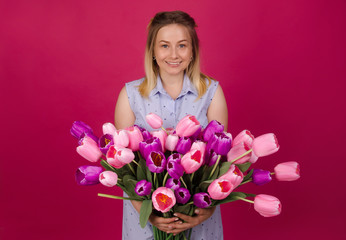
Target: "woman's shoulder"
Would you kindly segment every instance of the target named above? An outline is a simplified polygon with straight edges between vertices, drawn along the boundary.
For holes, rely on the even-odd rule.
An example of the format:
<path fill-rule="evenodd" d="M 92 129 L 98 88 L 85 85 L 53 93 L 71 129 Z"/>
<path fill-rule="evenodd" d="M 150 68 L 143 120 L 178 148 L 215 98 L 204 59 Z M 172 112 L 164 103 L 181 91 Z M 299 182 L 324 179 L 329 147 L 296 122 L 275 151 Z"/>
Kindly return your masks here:
<path fill-rule="evenodd" d="M 133 88 L 138 87 L 144 80 L 144 76 L 143 78 L 131 81 L 126 83 L 125 86 L 128 87 Z"/>

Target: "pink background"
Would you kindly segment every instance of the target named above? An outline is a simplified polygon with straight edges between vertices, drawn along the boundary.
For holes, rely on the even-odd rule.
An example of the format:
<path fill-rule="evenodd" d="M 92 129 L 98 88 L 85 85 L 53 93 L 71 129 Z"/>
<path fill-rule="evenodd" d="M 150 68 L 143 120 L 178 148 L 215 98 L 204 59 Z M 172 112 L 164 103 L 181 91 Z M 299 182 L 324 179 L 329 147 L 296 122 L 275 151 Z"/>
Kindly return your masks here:
<path fill-rule="evenodd" d="M 78 142 L 68 133 L 73 120 L 82 120 L 92 126 L 97 134 L 101 134 L 101 123 L 112 121 L 117 94 L 125 82 L 143 77 L 143 60 L 147 24 L 157 11 L 181 9 L 190 13 L 197 22 L 202 51 L 202 70 L 221 82 L 229 107 L 229 131 L 234 135 L 246 128 L 256 135 L 275 132 L 282 147 L 278 153 L 259 160 L 255 167 L 272 170 L 277 163 L 285 161 L 299 161 L 302 169 L 302 178 L 295 182 L 273 182 L 263 187 L 246 186 L 241 190 L 278 196 L 283 205 L 282 215 L 274 218 L 264 218 L 258 215 L 250 203 L 238 202 L 222 206 L 225 239 L 345 239 L 346 194 L 345 189 L 345 110 L 346 2 L 341 0 L 326 1 L 304 0 L 278 1 L 274 0 L 218 1 L 106 1 L 53 1 L 1 0 L 0 5 L 1 152 L 0 173 L 0 239 L 9 240 L 19 239 L 52 240 L 121 238 L 122 202 L 97 197 L 97 193 L 121 194 L 120 189 L 109 189 L 101 186 L 83 187 L 75 185 L 74 172 L 80 165 L 89 164 L 74 151 Z"/>

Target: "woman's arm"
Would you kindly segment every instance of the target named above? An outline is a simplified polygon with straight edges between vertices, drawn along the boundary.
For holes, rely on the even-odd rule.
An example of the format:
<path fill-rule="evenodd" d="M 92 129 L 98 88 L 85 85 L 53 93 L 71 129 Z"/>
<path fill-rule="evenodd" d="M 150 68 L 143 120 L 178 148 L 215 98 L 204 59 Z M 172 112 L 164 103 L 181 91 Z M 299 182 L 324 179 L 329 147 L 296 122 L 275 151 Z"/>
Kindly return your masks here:
<path fill-rule="evenodd" d="M 225 126 L 224 131 L 227 131 L 228 121 L 228 114 L 227 105 L 222 89 L 220 85 L 218 85 L 212 101 L 208 109 L 207 114 L 208 122 L 216 120 Z M 184 220 L 184 223 L 180 221 L 177 223 L 172 224 L 174 229 L 168 232 L 170 233 L 177 234 L 181 232 L 194 227 L 200 224 L 206 220 L 211 217 L 215 210 L 215 206 L 210 208 L 200 209 L 196 209 L 195 213 L 198 214 L 193 217 L 183 214 L 179 213 L 175 213 L 175 216 L 179 217 L 180 219 Z"/>
<path fill-rule="evenodd" d="M 124 129 L 128 127 L 133 126 L 135 122 L 135 116 L 130 106 L 126 89 L 125 87 L 120 91 L 116 105 L 115 112 L 115 127 L 118 129 Z M 159 217 L 154 214 L 151 214 L 149 220 L 152 224 L 158 228 L 163 231 L 168 231 L 172 228 L 169 224 L 179 219 L 177 217 L 169 218 L 165 218 Z M 141 201 L 136 201 L 132 200 L 131 202 L 137 212 L 140 212 L 140 210 L 142 203 Z"/>

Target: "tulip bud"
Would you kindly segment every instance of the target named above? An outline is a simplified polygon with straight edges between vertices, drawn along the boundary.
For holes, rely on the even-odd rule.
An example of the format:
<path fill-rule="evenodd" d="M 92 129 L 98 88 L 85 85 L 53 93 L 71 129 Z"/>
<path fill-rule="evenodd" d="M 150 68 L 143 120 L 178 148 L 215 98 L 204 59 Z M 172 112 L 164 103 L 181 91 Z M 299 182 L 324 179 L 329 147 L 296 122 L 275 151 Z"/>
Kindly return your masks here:
<path fill-rule="evenodd" d="M 225 198 L 233 191 L 234 187 L 232 183 L 229 180 L 220 178 L 219 179 L 215 179 L 209 186 L 208 188 L 208 192 L 211 198 L 217 200 L 221 200 Z"/>
<path fill-rule="evenodd" d="M 94 166 L 89 166 L 85 165 L 78 168 L 75 175 L 76 181 L 78 185 L 94 185 L 99 183 L 99 176 L 102 172 L 103 171 L 102 167 Z"/>
<path fill-rule="evenodd" d="M 116 129 L 114 125 L 112 123 L 108 122 L 106 123 L 104 123 L 102 127 L 103 133 L 104 135 L 109 134 L 113 136 L 115 131 L 116 131 Z"/>
<path fill-rule="evenodd" d="M 142 196 L 149 195 L 151 193 L 152 183 L 145 180 L 142 180 L 138 182 L 137 183 L 135 187 L 135 192 L 138 194 L 136 195 Z"/>
<path fill-rule="evenodd" d="M 99 148 L 97 144 L 94 140 L 87 136 L 86 136 L 80 141 L 81 145 L 76 148 L 77 152 L 83 157 L 88 160 L 92 162 L 97 162 L 102 155 L 102 153 Z"/>
<path fill-rule="evenodd" d="M 146 115 L 146 120 L 149 125 L 154 129 L 158 129 L 162 127 L 163 123 L 162 119 L 157 115 L 153 113 L 148 113 L 150 114 Z"/>
<path fill-rule="evenodd" d="M 183 176 L 184 172 L 184 169 L 180 163 L 173 160 L 174 161 L 168 161 L 167 166 L 167 171 L 169 175 L 173 178 L 178 179 Z"/>
<path fill-rule="evenodd" d="M 279 145 L 276 136 L 272 133 L 268 133 L 255 138 L 252 145 L 252 148 L 256 156 L 261 157 L 269 155 L 274 153 L 278 151 L 279 149 Z"/>
<path fill-rule="evenodd" d="M 183 156 L 181 160 L 181 164 L 183 167 L 186 173 L 189 174 L 194 172 L 198 170 L 203 163 L 203 156 L 200 150 L 195 149 L 190 151 Z"/>
<path fill-rule="evenodd" d="M 208 148 L 210 148 L 214 150 L 218 155 L 222 155 L 225 156 L 230 151 L 232 143 L 232 139 L 223 132 L 219 133 L 216 133 L 210 137 L 209 141 L 208 142 Z"/>
<path fill-rule="evenodd" d="M 117 184 L 118 176 L 115 172 L 109 171 L 103 171 L 99 176 L 99 180 L 104 186 L 111 187 L 115 186 Z"/>
<path fill-rule="evenodd" d="M 70 133 L 75 137 L 78 139 L 80 139 L 85 132 L 91 133 L 93 132 L 91 127 L 85 123 L 81 121 L 76 121 L 72 124 L 72 128 L 70 129 Z"/>
<path fill-rule="evenodd" d="M 254 209 L 261 215 L 265 217 L 272 217 L 280 214 L 281 212 L 282 207 L 280 201 L 276 197 L 269 195 L 264 194 L 260 194 L 256 196 L 254 200 Z"/>
<path fill-rule="evenodd" d="M 174 151 L 178 142 L 179 138 L 179 136 L 175 134 L 170 134 L 169 136 L 168 134 L 165 144 L 165 148 L 170 151 Z"/>
<path fill-rule="evenodd" d="M 137 127 L 133 126 L 126 129 L 129 137 L 129 143 L 128 148 L 129 148 L 133 151 L 138 151 L 139 149 L 139 143 L 143 141 L 143 137 L 141 132 Z"/>
<path fill-rule="evenodd" d="M 241 143 L 241 142 L 245 142 L 247 145 L 251 147 L 252 145 L 253 139 L 254 141 L 254 136 L 252 135 L 250 131 L 246 130 L 244 130 L 238 134 L 234 139 L 232 143 L 232 146 L 234 146 Z"/>
<path fill-rule="evenodd" d="M 139 143 L 139 150 L 141 154 L 144 159 L 147 159 L 149 155 L 152 151 L 162 151 L 162 148 L 160 140 L 156 137 L 153 137 Z"/>
<path fill-rule="evenodd" d="M 208 142 L 212 136 L 216 133 L 220 133 L 224 131 L 224 126 L 219 122 L 215 120 L 211 120 L 206 127 L 203 132 L 203 138 L 205 142 Z"/>
<path fill-rule="evenodd" d="M 155 131 L 151 132 L 151 134 L 153 137 L 157 137 L 160 140 L 162 149 L 160 150 L 163 152 L 165 152 L 165 144 L 167 137 L 167 133 L 163 130 L 162 129 Z"/>
<path fill-rule="evenodd" d="M 257 185 L 263 185 L 271 181 L 272 180 L 271 176 L 270 171 L 259 169 L 254 169 L 253 171 L 252 178 L 252 182 Z"/>
<path fill-rule="evenodd" d="M 198 207 L 199 208 L 206 208 L 210 206 L 212 202 L 211 203 L 211 199 L 210 197 L 207 193 L 201 192 L 196 194 L 193 197 L 193 199 L 194 205 Z"/>
<path fill-rule="evenodd" d="M 131 149 L 125 148 L 119 148 L 116 153 L 116 156 L 118 160 L 124 164 L 128 164 L 132 162 L 135 158 L 135 156 Z"/>
<path fill-rule="evenodd" d="M 221 179 L 225 179 L 229 180 L 232 184 L 235 189 L 243 180 L 244 176 L 242 172 L 240 170 L 236 165 L 232 164 L 229 169 L 225 174 L 220 177 Z"/>
<path fill-rule="evenodd" d="M 229 152 L 228 152 L 227 156 L 227 160 L 228 162 L 232 162 L 235 159 L 243 154 L 249 150 L 250 150 L 249 146 L 247 146 L 245 142 L 241 142 L 240 144 L 233 146 Z M 239 159 L 234 162 L 236 164 L 241 164 L 246 162 L 250 159 L 251 155 L 249 154 L 246 155 Z"/>
<path fill-rule="evenodd" d="M 124 166 L 125 164 L 118 159 L 117 154 L 118 148 L 114 146 L 110 146 L 110 147 L 106 155 L 107 161 L 110 165 L 118 169 Z"/>
<path fill-rule="evenodd" d="M 137 125 L 133 125 L 135 126 L 140 130 L 143 136 L 143 140 L 146 140 L 152 137 L 152 136 L 149 131 L 145 130 L 147 129 L 141 127 Z"/>
<path fill-rule="evenodd" d="M 292 181 L 296 180 L 300 178 L 300 167 L 298 163 L 296 162 L 290 161 L 292 162 L 286 162 L 278 164 L 274 169 L 275 175 L 278 181 Z"/>
<path fill-rule="evenodd" d="M 113 141 L 115 146 L 120 147 L 124 147 L 122 148 L 128 147 L 129 143 L 129 138 L 128 134 L 126 130 L 116 130 L 113 134 Z"/>
<path fill-rule="evenodd" d="M 176 190 L 181 187 L 181 183 L 178 179 L 170 178 L 169 178 L 166 183 L 165 186 L 165 187 L 169 188 L 173 190 Z"/>
<path fill-rule="evenodd" d="M 153 205 L 156 210 L 164 213 L 169 211 L 175 204 L 176 203 L 176 199 L 174 193 L 171 189 L 164 187 L 159 187 L 153 192 L 152 199 Z"/>
<path fill-rule="evenodd" d="M 178 141 L 176 147 L 176 151 L 182 154 L 185 154 L 190 150 L 191 146 L 192 143 L 190 138 L 186 137 L 181 137 Z"/>
<path fill-rule="evenodd" d="M 181 137 L 189 137 L 195 133 L 200 127 L 200 123 L 198 121 L 195 116 L 190 115 L 186 115 L 184 118 L 179 121 L 176 127 L 176 133 Z"/>
<path fill-rule="evenodd" d="M 177 202 L 181 204 L 186 204 L 188 202 L 191 197 L 191 195 L 189 191 L 187 190 L 189 189 L 184 188 L 180 188 L 175 191 L 174 192 L 176 199 Z"/>

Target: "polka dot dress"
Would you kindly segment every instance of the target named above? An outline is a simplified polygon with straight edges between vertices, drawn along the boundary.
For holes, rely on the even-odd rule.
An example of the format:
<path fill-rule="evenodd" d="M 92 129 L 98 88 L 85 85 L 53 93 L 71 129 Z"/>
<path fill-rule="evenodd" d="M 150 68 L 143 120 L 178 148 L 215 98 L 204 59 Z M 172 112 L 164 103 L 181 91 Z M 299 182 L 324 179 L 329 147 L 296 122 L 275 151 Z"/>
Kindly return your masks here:
<path fill-rule="evenodd" d="M 206 116 L 208 108 L 215 93 L 218 83 L 217 81 L 212 80 L 205 94 L 200 99 L 196 100 L 198 96 L 198 92 L 189 79 L 185 74 L 182 91 L 176 100 L 172 99 L 163 87 L 160 77 L 158 77 L 156 86 L 151 92 L 147 99 L 142 97 L 138 92 L 137 88 L 144 79 L 133 81 L 126 84 L 126 88 L 130 106 L 136 117 L 135 124 L 145 128 L 150 131 L 154 130 L 145 122 L 145 116 L 152 112 L 160 116 L 163 120 L 163 126 L 166 128 L 174 128 L 179 121 L 181 119 L 188 114 L 194 115 L 204 128 L 209 123 Z M 122 240 L 153 240 L 152 224 L 148 223 L 145 228 L 141 228 L 139 221 L 139 213 L 135 210 L 130 201 L 123 201 L 123 225 Z M 193 228 L 192 231 L 191 240 L 223 240 L 223 230 L 220 209 L 218 205 L 213 215 L 203 223 Z"/>

